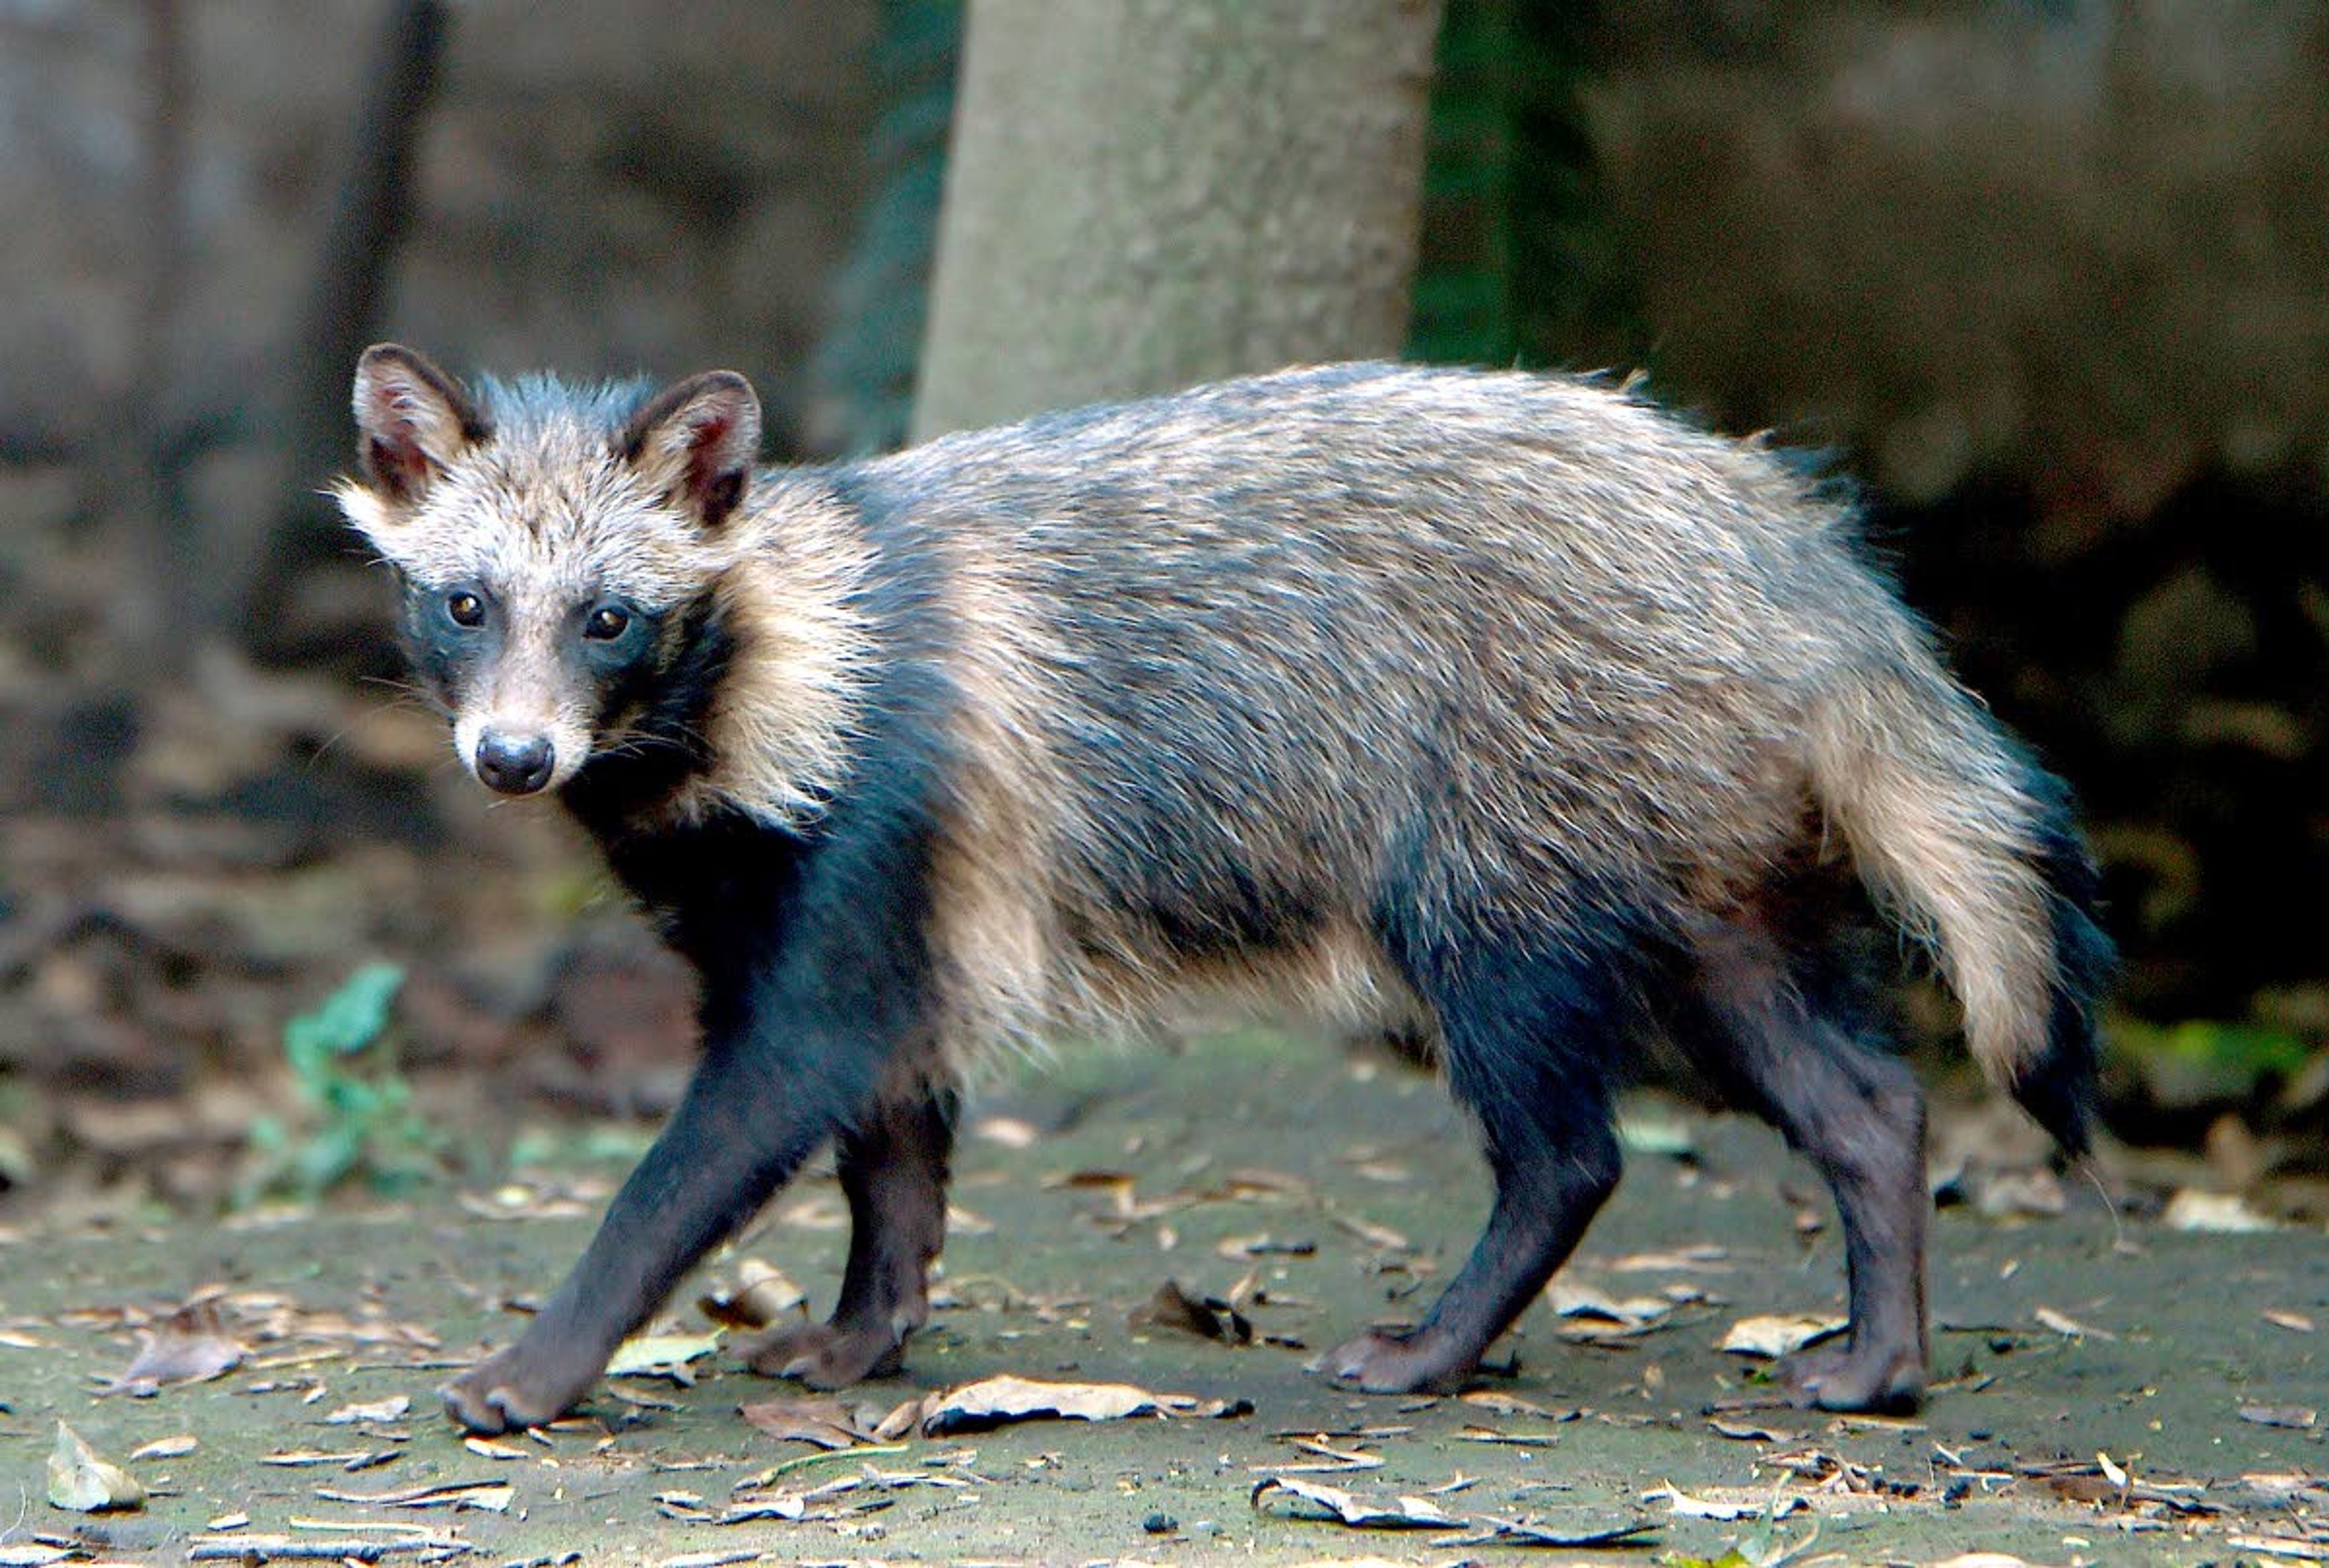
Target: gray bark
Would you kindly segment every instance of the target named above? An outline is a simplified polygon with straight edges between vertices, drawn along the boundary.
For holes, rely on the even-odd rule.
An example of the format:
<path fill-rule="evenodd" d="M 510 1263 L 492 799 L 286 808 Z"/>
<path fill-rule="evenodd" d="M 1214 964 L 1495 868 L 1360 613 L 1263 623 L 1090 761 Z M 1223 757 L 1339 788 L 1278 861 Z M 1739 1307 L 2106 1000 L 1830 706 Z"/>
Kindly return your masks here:
<path fill-rule="evenodd" d="M 915 428 L 916 438 L 1056 407 L 1147 393 L 1287 363 L 1398 353 L 1404 340 L 1415 255 L 1427 104 L 1439 0 L 1130 0 L 1061 5 L 1056 0 L 971 0 Z"/>

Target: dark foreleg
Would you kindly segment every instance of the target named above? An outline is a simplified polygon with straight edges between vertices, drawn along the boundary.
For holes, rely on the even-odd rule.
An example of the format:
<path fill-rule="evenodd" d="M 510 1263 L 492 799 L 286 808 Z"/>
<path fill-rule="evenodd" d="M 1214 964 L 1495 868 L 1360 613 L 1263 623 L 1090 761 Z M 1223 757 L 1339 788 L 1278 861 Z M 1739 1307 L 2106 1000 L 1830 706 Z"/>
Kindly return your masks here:
<path fill-rule="evenodd" d="M 516 1342 L 449 1383 L 441 1392 L 449 1413 L 472 1432 L 495 1432 L 552 1421 L 578 1401 L 596 1379 L 617 1347 L 654 1311 L 684 1273 L 753 1213 L 792 1174 L 850 1108 L 828 1095 L 791 1093 L 757 1084 L 729 1052 L 714 1052 L 699 1068 L 678 1110 L 620 1189 L 586 1253 Z"/>
<path fill-rule="evenodd" d="M 753 1368 L 767 1375 L 797 1377 L 816 1388 L 833 1388 L 899 1370 L 905 1339 L 929 1319 L 927 1272 L 943 1247 L 948 1169 L 957 1098 L 951 1089 L 932 1090 L 918 1080 L 884 1092 L 860 1122 L 841 1133 L 836 1145 L 838 1174 L 850 1207 L 853 1234 L 839 1300 L 829 1320 L 773 1329 L 739 1347 Z"/>

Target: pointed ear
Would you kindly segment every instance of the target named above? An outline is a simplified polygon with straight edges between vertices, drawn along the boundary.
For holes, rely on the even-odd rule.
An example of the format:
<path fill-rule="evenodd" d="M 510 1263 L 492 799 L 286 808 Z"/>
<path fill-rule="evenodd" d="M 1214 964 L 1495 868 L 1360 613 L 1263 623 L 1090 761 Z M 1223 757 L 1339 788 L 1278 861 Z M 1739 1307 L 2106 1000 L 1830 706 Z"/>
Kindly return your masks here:
<path fill-rule="evenodd" d="M 359 462 L 369 483 L 386 496 L 401 502 L 413 502 L 466 446 L 489 437 L 493 428 L 462 384 L 419 353 L 397 344 L 379 344 L 366 350 L 356 365 L 352 402 L 359 434 Z"/>
<path fill-rule="evenodd" d="M 758 455 L 760 435 L 760 405 L 749 381 L 735 372 L 717 370 L 674 384 L 648 401 L 629 421 L 618 439 L 617 450 L 650 484 L 685 508 L 706 528 L 717 527 L 741 502 Z"/>

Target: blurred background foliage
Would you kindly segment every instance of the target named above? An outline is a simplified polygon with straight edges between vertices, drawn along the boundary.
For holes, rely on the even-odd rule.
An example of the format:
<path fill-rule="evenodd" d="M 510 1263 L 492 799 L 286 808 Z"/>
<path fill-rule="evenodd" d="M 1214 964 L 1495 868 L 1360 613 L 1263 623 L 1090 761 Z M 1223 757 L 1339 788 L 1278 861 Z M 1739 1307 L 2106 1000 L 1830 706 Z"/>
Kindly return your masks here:
<path fill-rule="evenodd" d="M 401 1072 L 486 1077 L 547 1111 L 654 1112 L 686 1060 L 685 986 L 548 813 L 494 812 L 451 769 L 438 727 L 397 693 L 382 590 L 316 501 L 344 446 L 343 382 L 354 345 L 395 335 L 466 366 L 666 375 L 731 363 L 761 387 L 778 459 L 880 451 L 904 438 L 926 336 L 965 14 L 948 0 L 832 0 L 793 7 L 573 0 L 551 29 L 530 6 L 395 0 L 90 0 L 0 6 L 0 716 L 14 743 L 0 761 L 0 1183 L 208 1199 L 255 1118 L 299 1113 L 281 1034 L 372 957 L 395 961 Z M 2248 1139 L 2255 1168 L 2329 1169 L 2329 954 L 2317 906 L 2329 870 L 2329 17 L 2314 6 L 2048 1 L 1446 0 L 1432 78 L 1408 351 L 1416 359 L 1646 373 L 1658 397 L 1725 430 L 1770 429 L 1861 491 L 1874 538 L 1969 679 L 2081 792 L 2129 964 L 2112 1025 L 2111 1121 L 2133 1140 Z"/>

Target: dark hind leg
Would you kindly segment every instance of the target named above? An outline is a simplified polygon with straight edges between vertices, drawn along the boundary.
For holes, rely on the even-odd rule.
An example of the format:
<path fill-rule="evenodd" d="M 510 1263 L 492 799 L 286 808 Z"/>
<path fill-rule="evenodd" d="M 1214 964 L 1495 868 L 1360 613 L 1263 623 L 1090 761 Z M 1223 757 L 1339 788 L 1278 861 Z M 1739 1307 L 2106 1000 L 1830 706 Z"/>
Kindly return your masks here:
<path fill-rule="evenodd" d="M 1904 1412 L 1920 1404 L 1927 1383 L 1925 1116 L 1922 1094 L 1911 1072 L 1885 1048 L 1867 985 L 1832 936 L 1815 950 L 1790 953 L 1777 935 L 1753 926 L 1731 926 L 1702 947 L 1695 1001 L 1704 1010 L 1695 1025 L 1676 1030 L 1683 1047 L 1730 1096 L 1763 1115 L 1818 1167 L 1834 1196 L 1842 1228 L 1848 1277 L 1849 1331 L 1842 1344 L 1801 1352 L 1780 1362 L 1774 1376 L 1794 1403 L 1839 1410 Z"/>
<path fill-rule="evenodd" d="M 948 1175 L 958 1096 L 950 1088 L 934 1089 L 918 1081 L 885 1090 L 860 1124 L 840 1134 L 835 1142 L 838 1174 L 849 1205 L 853 1235 L 836 1308 L 828 1320 L 768 1330 L 738 1347 L 754 1371 L 797 1378 L 816 1388 L 833 1388 L 900 1370 L 905 1340 L 928 1319 L 927 1270 L 943 1247 Z"/>
<path fill-rule="evenodd" d="M 1487 1346 L 1514 1320 L 1574 1247 L 1617 1180 L 1620 1163 L 1606 1084 L 1606 1064 L 1617 1041 L 1625 983 L 1618 972 L 1565 954 L 1557 960 L 1499 959 L 1475 948 L 1449 971 L 1411 964 L 1409 971 L 1440 1018 L 1445 1066 L 1452 1092 L 1478 1119 L 1496 1190 L 1490 1219 L 1466 1263 L 1418 1327 L 1404 1332 L 1372 1330 L 1333 1350 L 1323 1364 L 1332 1376 L 1372 1393 L 1453 1386 L 1474 1370 Z"/>

